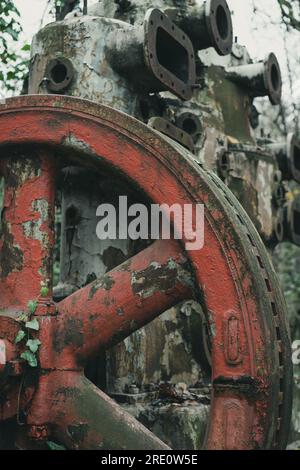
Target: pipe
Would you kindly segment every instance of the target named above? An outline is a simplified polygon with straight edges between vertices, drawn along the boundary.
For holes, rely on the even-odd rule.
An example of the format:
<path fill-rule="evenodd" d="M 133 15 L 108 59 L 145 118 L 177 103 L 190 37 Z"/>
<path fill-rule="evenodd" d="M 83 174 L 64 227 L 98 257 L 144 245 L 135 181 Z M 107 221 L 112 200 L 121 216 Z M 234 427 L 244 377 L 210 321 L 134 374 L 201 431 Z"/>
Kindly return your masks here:
<path fill-rule="evenodd" d="M 196 69 L 194 49 L 189 37 L 161 11 L 157 9 L 151 9 L 147 11 L 143 26 L 134 26 L 124 23 L 122 28 L 112 32 L 107 38 L 106 55 L 108 61 L 114 70 L 127 78 L 144 92 L 156 92 L 168 90 L 184 100 L 190 99 L 196 80 Z"/>
<path fill-rule="evenodd" d="M 300 184 L 300 141 L 294 133 L 289 133 L 286 142 L 268 144 L 267 146 L 276 156 L 279 168 L 282 173 L 282 179 L 288 181 L 293 180 Z"/>
<path fill-rule="evenodd" d="M 252 64 L 242 65 L 227 68 L 226 71 L 227 78 L 245 88 L 249 92 L 250 96 L 255 97 L 268 96 L 272 104 L 275 105 L 279 104 L 281 100 L 282 90 L 282 80 L 280 67 L 276 56 L 272 53 L 263 61 Z"/>
<path fill-rule="evenodd" d="M 178 9 L 175 15 L 174 21 L 190 38 L 194 46 L 195 50 L 202 50 L 213 46 L 219 55 L 227 55 L 231 53 L 233 42 L 233 30 L 231 14 L 226 0 L 208 0 L 200 6 L 189 7 L 182 9 Z"/>

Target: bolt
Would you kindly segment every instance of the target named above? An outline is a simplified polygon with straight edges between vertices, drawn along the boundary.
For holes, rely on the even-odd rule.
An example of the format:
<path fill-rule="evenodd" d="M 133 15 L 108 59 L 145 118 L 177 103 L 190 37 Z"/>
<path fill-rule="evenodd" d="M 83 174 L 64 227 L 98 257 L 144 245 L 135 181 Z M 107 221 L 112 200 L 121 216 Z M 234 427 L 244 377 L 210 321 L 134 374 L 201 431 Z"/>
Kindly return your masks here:
<path fill-rule="evenodd" d="M 36 315 L 43 316 L 52 315 L 56 315 L 57 313 L 56 304 L 49 298 L 45 298 L 43 299 L 39 299 L 37 308 L 35 314 Z"/>
<path fill-rule="evenodd" d="M 28 435 L 31 439 L 40 440 L 45 440 L 49 438 L 49 429 L 47 425 L 30 425 L 28 431 Z"/>
<path fill-rule="evenodd" d="M 139 392 L 139 388 L 135 385 L 137 384 L 131 384 L 129 387 L 129 393 L 132 394 L 138 394 Z"/>

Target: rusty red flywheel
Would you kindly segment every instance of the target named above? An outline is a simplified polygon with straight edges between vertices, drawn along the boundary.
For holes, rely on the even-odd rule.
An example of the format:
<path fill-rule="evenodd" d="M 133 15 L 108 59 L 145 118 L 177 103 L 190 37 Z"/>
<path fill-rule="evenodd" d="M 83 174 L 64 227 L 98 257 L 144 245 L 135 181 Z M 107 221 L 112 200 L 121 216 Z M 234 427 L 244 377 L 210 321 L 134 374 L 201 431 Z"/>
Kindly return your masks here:
<path fill-rule="evenodd" d="M 26 425 L 21 427 L 27 439 L 57 439 L 70 449 L 164 449 L 168 447 L 84 377 L 84 365 L 102 347 L 110 347 L 182 300 L 200 298 L 209 319 L 212 333 L 212 395 L 210 417 L 204 449 L 257 449 L 285 448 L 290 422 L 292 366 L 285 306 L 278 282 L 263 244 L 247 215 L 230 192 L 213 173 L 206 171 L 195 162 L 191 154 L 133 118 L 104 106 L 69 97 L 40 95 L 11 98 L 0 104 L 0 164 L 5 183 L 5 196 L 2 217 L 0 300 L 0 337 L 5 359 L 0 366 L 1 421 L 26 415 Z M 178 241 L 159 240 L 117 268 L 56 304 L 52 300 L 51 284 L 54 237 L 54 213 L 55 173 L 63 154 L 92 169 L 113 168 L 156 203 L 177 204 L 203 203 L 205 207 L 205 243 L 202 250 L 186 252 Z M 15 340 L 24 312 L 32 299 L 39 299 L 31 320 L 36 319 L 40 327 L 34 334 L 41 342 L 38 366 L 28 379 L 25 364 L 19 359 L 23 349 Z M 150 294 L 143 298 L 142 308 L 137 305 L 149 265 L 154 262 L 159 266 Z M 132 275 L 140 277 L 139 290 L 132 286 Z M 49 286 L 49 294 L 41 296 L 42 285 Z M 119 307 L 125 312 L 122 316 L 116 314 Z M 169 281 L 163 284 L 159 281 L 167 276 Z"/>

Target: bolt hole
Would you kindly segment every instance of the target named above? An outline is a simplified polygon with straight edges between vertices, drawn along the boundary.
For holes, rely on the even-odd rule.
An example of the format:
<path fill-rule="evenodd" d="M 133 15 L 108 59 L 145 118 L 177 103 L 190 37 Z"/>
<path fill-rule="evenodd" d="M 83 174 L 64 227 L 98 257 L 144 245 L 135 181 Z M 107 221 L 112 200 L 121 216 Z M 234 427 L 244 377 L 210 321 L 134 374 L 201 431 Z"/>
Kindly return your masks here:
<path fill-rule="evenodd" d="M 67 68 L 64 64 L 60 63 L 56 63 L 58 64 L 54 65 L 50 72 L 51 78 L 52 79 L 54 83 L 59 84 L 63 82 L 68 79 Z"/>
<path fill-rule="evenodd" d="M 190 118 L 186 118 L 182 123 L 182 127 L 184 131 L 192 135 L 193 134 L 197 131 L 197 126 L 194 120 L 195 119 Z"/>

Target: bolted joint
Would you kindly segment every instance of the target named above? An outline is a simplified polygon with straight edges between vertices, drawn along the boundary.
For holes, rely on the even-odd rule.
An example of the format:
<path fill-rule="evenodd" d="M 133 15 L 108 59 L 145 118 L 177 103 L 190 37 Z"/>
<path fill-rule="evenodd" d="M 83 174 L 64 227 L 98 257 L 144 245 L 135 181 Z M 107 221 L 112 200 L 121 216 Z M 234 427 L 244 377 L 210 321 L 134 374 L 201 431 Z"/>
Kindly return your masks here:
<path fill-rule="evenodd" d="M 50 430 L 48 424 L 43 424 L 45 425 L 32 425 L 28 426 L 27 434 L 30 439 L 41 441 L 43 440 L 47 440 L 50 436 Z"/>
<path fill-rule="evenodd" d="M 188 149 L 191 153 L 195 153 L 195 148 L 193 140 L 191 136 L 187 132 L 180 128 L 176 126 L 168 120 L 161 117 L 153 117 L 148 121 L 148 125 L 154 129 L 169 137 Z"/>
<path fill-rule="evenodd" d="M 56 305 L 52 299 L 48 298 L 44 298 L 38 300 L 37 308 L 35 312 L 36 317 L 37 316 L 46 316 L 50 315 L 53 316 L 57 314 L 57 309 Z"/>
<path fill-rule="evenodd" d="M 265 60 L 255 63 L 230 67 L 226 69 L 227 78 L 245 88 L 249 93 L 252 98 L 257 97 L 268 96 L 272 105 L 277 105 L 281 102 L 282 88 L 282 80 L 280 67 L 277 58 L 272 52 Z"/>
<path fill-rule="evenodd" d="M 72 62 L 68 58 L 62 57 L 57 57 L 57 58 L 50 60 L 46 66 L 45 77 L 46 86 L 48 89 L 50 91 L 58 93 L 63 91 L 70 87 L 74 77 L 75 71 Z"/>
<path fill-rule="evenodd" d="M 168 90 L 184 100 L 190 99 L 196 80 L 196 66 L 194 48 L 188 36 L 159 9 L 149 9 L 146 14 L 143 25 L 134 26 L 124 23 L 123 28 L 109 34 L 106 47 L 106 56 L 113 69 L 127 78 L 143 91 L 156 92 Z"/>
<path fill-rule="evenodd" d="M 196 51 L 208 48 L 213 47 L 219 55 L 227 55 L 231 53 L 233 42 L 233 30 L 231 14 L 226 0 L 206 0 L 201 6 L 187 7 L 183 7 L 182 9 L 170 10 L 170 15 L 174 21 L 190 38 Z"/>
<path fill-rule="evenodd" d="M 176 117 L 176 125 L 191 137 L 194 143 L 196 143 L 199 137 L 202 133 L 203 131 L 201 122 L 198 116 L 195 114 L 191 112 L 185 112 L 178 114 Z"/>

